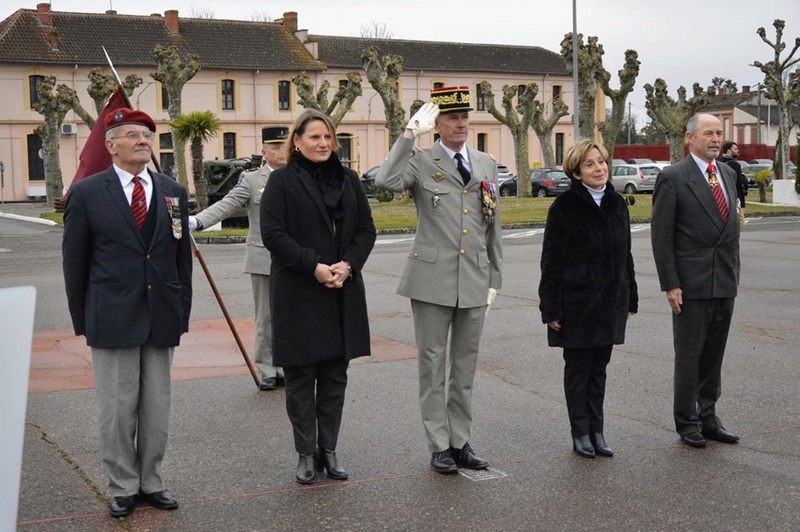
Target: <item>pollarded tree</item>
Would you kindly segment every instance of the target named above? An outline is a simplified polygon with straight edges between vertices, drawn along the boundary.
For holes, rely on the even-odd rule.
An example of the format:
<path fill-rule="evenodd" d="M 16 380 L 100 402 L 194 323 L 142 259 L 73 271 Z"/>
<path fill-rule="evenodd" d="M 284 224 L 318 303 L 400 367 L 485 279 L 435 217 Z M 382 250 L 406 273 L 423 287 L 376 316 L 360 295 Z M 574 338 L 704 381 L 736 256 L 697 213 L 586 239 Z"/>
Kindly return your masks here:
<path fill-rule="evenodd" d="M 618 72 L 621 87 L 616 91 L 609 86 L 610 73 L 601 66 L 596 75 L 604 95 L 612 101 L 612 107 L 610 117 L 606 116 L 606 121 L 597 126 L 603 137 L 603 145 L 608 153 L 609 159 L 612 159 L 617 137 L 625 117 L 625 109 L 627 97 L 634 88 L 639 72 L 640 63 L 637 51 L 629 49 L 625 53 L 625 64 Z"/>
<path fill-rule="evenodd" d="M 670 146 L 670 160 L 674 163 L 684 158 L 684 141 L 687 121 L 694 114 L 707 105 L 711 97 L 715 95 L 715 89 L 710 86 L 704 91 L 698 83 L 693 83 L 693 94 L 691 98 L 686 98 L 687 91 L 682 85 L 678 89 L 678 100 L 671 98 L 667 93 L 667 84 L 662 78 L 656 78 L 655 85 L 645 84 L 647 112 L 654 126 L 668 138 Z"/>
<path fill-rule="evenodd" d="M 551 168 L 555 166 L 555 161 L 554 152 L 552 144 L 552 134 L 553 130 L 560 119 L 569 114 L 569 108 L 561 98 L 557 98 L 552 101 L 552 110 L 549 117 L 546 114 L 546 105 L 535 99 L 532 104 L 533 106 L 531 125 L 539 140 L 541 147 L 544 166 L 547 168 Z"/>
<path fill-rule="evenodd" d="M 399 78 L 403 70 L 403 57 L 394 54 L 380 55 L 380 49 L 376 46 L 371 46 L 362 52 L 361 58 L 367 78 L 371 86 L 380 96 L 383 102 L 386 119 L 386 126 L 389 132 L 389 147 L 391 147 L 402 134 L 406 123 L 405 112 L 399 97 L 398 90 Z"/>
<path fill-rule="evenodd" d="M 531 197 L 531 189 L 528 179 L 530 165 L 529 160 L 528 131 L 533 121 L 533 103 L 538 92 L 538 86 L 534 83 L 523 85 L 504 85 L 502 89 L 503 93 L 502 103 L 503 113 L 498 110 L 495 103 L 495 96 L 488 81 L 482 79 L 480 83 L 484 96 L 484 101 L 490 114 L 500 122 L 508 127 L 513 138 L 518 179 L 517 197 Z"/>
<path fill-rule="evenodd" d="M 596 36 L 588 36 L 587 44 L 583 44 L 583 34 L 578 34 L 578 68 L 579 128 L 580 136 L 588 138 L 594 138 L 595 128 L 595 118 L 596 84 L 599 74 L 603 69 L 602 62 L 603 46 L 599 44 Z M 568 69 L 572 71 L 573 59 L 572 33 L 567 33 L 562 41 L 561 46 L 561 54 L 565 61 Z"/>
<path fill-rule="evenodd" d="M 800 98 L 800 68 L 790 70 L 800 62 L 800 56 L 794 57 L 800 46 L 800 37 L 795 38 L 794 46 L 785 58 L 781 60 L 781 54 L 786 50 L 787 44 L 783 40 L 783 33 L 785 26 L 785 20 L 777 19 L 773 22 L 776 32 L 775 42 L 771 42 L 766 36 L 766 31 L 762 26 L 756 31 L 763 41 L 774 50 L 774 58 L 766 63 L 754 61 L 753 65 L 761 70 L 764 75 L 764 83 L 768 97 L 776 101 L 779 112 L 779 138 L 788 141 L 776 143 L 776 160 L 780 159 L 782 163 L 776 170 L 776 179 L 788 178 L 789 142 L 791 125 L 790 118 L 790 109 L 793 103 Z"/>
<path fill-rule="evenodd" d="M 53 207 L 56 199 L 62 196 L 63 186 L 63 178 L 60 165 L 59 148 L 59 130 L 67 112 L 72 109 L 72 101 L 75 97 L 75 91 L 63 84 L 56 86 L 56 78 L 52 76 L 46 76 L 36 83 L 37 101 L 30 106 L 44 117 L 44 123 L 34 131 L 42 140 L 42 152 L 45 174 L 46 198 L 48 206 Z"/>
<path fill-rule="evenodd" d="M 207 191 L 207 184 L 203 170 L 203 144 L 215 136 L 220 128 L 220 121 L 212 111 L 194 111 L 185 115 L 181 115 L 175 120 L 170 123 L 173 136 L 182 143 L 189 141 L 192 166 L 192 173 L 195 190 L 195 198 L 198 211 L 202 211 L 208 204 Z"/>
<path fill-rule="evenodd" d="M 96 111 L 98 116 L 106 104 L 116 83 L 116 81 L 111 73 L 101 68 L 97 67 L 89 71 L 88 78 L 90 82 L 87 91 L 94 102 Z M 143 79 L 139 76 L 134 74 L 129 74 L 121 84 L 126 94 L 130 97 L 135 89 L 143 83 Z M 94 125 L 93 120 L 90 126 L 90 130 Z"/>
<path fill-rule="evenodd" d="M 330 102 L 328 100 L 328 94 L 331 84 L 325 79 L 315 94 L 313 85 L 305 71 L 291 79 L 297 89 L 299 99 L 298 103 L 305 108 L 314 109 L 323 113 L 330 117 L 333 124 L 337 127 L 358 97 L 362 95 L 361 77 L 358 72 L 352 71 L 347 74 L 347 85 L 341 85 Z"/>
<path fill-rule="evenodd" d="M 157 71 L 150 74 L 152 78 L 161 83 L 166 89 L 169 101 L 168 108 L 168 114 L 171 121 L 176 121 L 181 114 L 182 106 L 181 96 L 184 85 L 195 76 L 200 69 L 198 57 L 193 54 L 181 55 L 175 45 L 166 48 L 158 43 L 154 49 L 154 54 L 157 64 Z M 177 178 L 181 184 L 188 188 L 188 180 L 185 165 L 185 147 L 183 142 L 179 142 L 173 130 L 172 135 L 175 163 L 177 170 Z"/>
<path fill-rule="evenodd" d="M 717 77 L 713 77 L 711 82 L 713 86 L 719 94 L 735 94 L 738 90 L 737 84 L 728 78 Z"/>

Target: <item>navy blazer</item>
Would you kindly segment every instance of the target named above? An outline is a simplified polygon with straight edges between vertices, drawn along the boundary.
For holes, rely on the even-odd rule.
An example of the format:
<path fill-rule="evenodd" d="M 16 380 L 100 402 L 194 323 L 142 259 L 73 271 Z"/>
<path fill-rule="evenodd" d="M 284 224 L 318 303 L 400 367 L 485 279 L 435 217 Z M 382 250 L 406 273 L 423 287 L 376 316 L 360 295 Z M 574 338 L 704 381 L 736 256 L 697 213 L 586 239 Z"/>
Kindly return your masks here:
<path fill-rule="evenodd" d="M 652 246 L 660 284 L 663 291 L 681 287 L 683 299 L 734 298 L 737 294 L 740 267 L 739 262 L 739 241 L 740 229 L 737 211 L 735 177 L 732 168 L 718 162 L 716 166 L 728 196 L 729 220 L 724 221 L 705 177 L 690 155 L 683 160 L 667 167 L 659 173 L 654 190 L 651 223 Z"/>
<path fill-rule="evenodd" d="M 142 346 L 149 338 L 156 347 L 171 347 L 179 344 L 181 334 L 188 330 L 192 294 L 191 287 L 192 265 L 190 236 L 188 228 L 188 196 L 185 188 L 168 176 L 148 171 L 154 185 L 146 223 L 154 224 L 149 246 L 135 223 L 131 209 L 113 165 L 107 170 L 88 177 L 71 186 L 64 214 L 64 231 L 62 247 L 63 267 L 69 309 L 76 335 L 85 335 L 89 346 L 103 348 L 125 348 Z M 178 198 L 182 233 L 180 238 L 173 237 L 172 220 L 164 197 Z"/>

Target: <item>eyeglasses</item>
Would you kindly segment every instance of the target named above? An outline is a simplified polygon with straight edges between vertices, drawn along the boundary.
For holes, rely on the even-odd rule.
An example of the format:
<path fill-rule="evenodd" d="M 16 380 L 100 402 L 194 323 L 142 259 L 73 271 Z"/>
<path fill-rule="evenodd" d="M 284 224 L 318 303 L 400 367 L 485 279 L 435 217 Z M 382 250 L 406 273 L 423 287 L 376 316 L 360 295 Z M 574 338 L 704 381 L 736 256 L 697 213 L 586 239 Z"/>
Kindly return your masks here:
<path fill-rule="evenodd" d="M 134 131 L 130 131 L 124 135 L 111 137 L 109 138 L 115 139 L 126 138 L 129 140 L 134 142 L 139 140 L 140 137 L 142 137 L 146 140 L 151 141 L 154 139 L 155 133 L 149 130 L 144 132 Z"/>

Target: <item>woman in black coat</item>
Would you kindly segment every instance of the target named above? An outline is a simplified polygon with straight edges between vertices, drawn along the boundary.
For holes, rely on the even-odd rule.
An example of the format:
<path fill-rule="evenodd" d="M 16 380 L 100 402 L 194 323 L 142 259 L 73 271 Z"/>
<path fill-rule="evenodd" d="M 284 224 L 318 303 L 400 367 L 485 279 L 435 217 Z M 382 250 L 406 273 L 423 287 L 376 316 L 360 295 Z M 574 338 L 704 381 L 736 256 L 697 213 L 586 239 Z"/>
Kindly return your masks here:
<path fill-rule="evenodd" d="M 345 481 L 348 473 L 337 464 L 336 448 L 344 401 L 348 364 L 351 359 L 370 355 L 370 337 L 364 285 L 361 271 L 374 245 L 376 232 L 367 198 L 355 172 L 343 166 L 334 152 L 337 147 L 335 129 L 328 116 L 308 109 L 298 117 L 289 135 L 287 165 L 271 173 L 262 196 L 261 209 L 261 231 L 264 245 L 272 254 L 270 281 L 273 353 L 273 365 L 284 368 L 287 410 L 293 429 L 295 445 L 299 458 L 296 480 L 303 485 L 316 481 L 316 471 L 326 470 L 329 478 Z"/>
<path fill-rule="evenodd" d="M 567 151 L 563 170 L 572 180 L 571 188 L 556 198 L 548 213 L 541 260 L 542 273 L 539 292 L 542 321 L 548 325 L 548 342 L 550 346 L 562 347 L 565 362 L 564 387 L 575 452 L 583 457 L 614 456 L 603 435 L 603 406 L 606 378 L 606 367 L 609 362 L 613 345 L 624 343 L 626 322 L 638 309 L 638 295 L 631 249 L 630 224 L 626 202 L 610 184 L 606 150 L 591 139 L 581 139 Z"/>

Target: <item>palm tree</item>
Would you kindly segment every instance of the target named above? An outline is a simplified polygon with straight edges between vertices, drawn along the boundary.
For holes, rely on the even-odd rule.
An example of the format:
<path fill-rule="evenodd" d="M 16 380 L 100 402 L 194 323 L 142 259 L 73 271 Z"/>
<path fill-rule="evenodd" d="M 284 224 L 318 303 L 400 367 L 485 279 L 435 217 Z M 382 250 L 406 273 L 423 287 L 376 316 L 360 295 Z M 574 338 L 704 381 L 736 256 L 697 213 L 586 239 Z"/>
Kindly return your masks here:
<path fill-rule="evenodd" d="M 203 171 L 203 143 L 213 138 L 220 129 L 220 122 L 217 116 L 211 111 L 195 111 L 184 115 L 179 115 L 170 125 L 175 136 L 179 142 L 189 141 L 192 165 L 192 173 L 195 190 L 195 197 L 198 211 L 202 211 L 207 205 L 207 184 Z"/>

